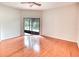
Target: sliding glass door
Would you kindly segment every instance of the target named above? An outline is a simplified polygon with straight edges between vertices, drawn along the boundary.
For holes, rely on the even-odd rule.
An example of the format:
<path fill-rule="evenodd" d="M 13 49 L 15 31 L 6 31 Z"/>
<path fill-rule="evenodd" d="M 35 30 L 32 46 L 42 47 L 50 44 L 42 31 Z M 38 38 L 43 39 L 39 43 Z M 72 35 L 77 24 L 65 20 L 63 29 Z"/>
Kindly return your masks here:
<path fill-rule="evenodd" d="M 24 18 L 25 22 L 24 20 L 24 32 L 27 33 L 37 35 L 39 35 L 40 29 L 40 18 Z"/>

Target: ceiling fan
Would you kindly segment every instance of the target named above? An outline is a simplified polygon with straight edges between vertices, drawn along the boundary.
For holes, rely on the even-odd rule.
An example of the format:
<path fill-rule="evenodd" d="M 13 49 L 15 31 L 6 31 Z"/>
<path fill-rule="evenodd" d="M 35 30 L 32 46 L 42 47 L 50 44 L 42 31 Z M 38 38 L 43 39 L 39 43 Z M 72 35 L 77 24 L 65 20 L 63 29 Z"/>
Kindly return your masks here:
<path fill-rule="evenodd" d="M 31 7 L 34 5 L 41 6 L 41 4 L 36 2 L 21 2 L 21 4 L 30 4 L 30 8 Z"/>

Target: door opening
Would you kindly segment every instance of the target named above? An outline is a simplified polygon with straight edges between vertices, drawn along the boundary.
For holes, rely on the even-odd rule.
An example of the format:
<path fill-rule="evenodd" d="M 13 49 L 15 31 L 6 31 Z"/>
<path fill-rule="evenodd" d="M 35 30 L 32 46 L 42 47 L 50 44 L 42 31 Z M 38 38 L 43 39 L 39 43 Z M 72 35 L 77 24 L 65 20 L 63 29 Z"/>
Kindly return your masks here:
<path fill-rule="evenodd" d="M 29 34 L 38 35 L 40 34 L 40 18 L 24 18 L 24 31 L 25 35 L 29 35 L 27 34 L 31 35 Z"/>

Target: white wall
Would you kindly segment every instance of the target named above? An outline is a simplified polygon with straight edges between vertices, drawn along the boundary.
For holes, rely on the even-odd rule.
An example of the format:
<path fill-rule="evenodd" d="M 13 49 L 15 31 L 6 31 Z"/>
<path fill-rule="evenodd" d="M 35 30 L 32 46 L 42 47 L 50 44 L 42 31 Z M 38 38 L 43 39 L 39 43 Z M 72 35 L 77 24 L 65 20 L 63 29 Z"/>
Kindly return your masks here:
<path fill-rule="evenodd" d="M 24 32 L 23 33 L 24 29 L 23 26 L 24 28 L 23 22 L 24 22 L 23 18 L 31 17 L 32 18 L 40 18 L 40 28 L 41 28 L 41 23 L 42 11 L 30 10 L 22 10 L 21 13 L 21 20 L 22 18 L 21 23 L 22 23 L 21 26 L 21 33 L 23 36 Z M 40 33 L 41 33 L 41 29 L 40 29 Z"/>
<path fill-rule="evenodd" d="M 77 4 L 77 23 L 78 27 L 77 30 L 77 35 L 78 37 L 77 36 L 78 40 L 77 38 L 78 48 L 79 46 L 79 4 Z"/>
<path fill-rule="evenodd" d="M 10 38 L 13 38 L 24 34 L 23 23 L 23 18 L 26 17 L 30 17 L 41 18 L 41 11 L 27 10 L 20 10 L 9 7 L 2 5 L 0 5 L 0 39 L 3 40 Z"/>
<path fill-rule="evenodd" d="M 1 19 L 0 21 L 0 40 L 1 38 Z"/>
<path fill-rule="evenodd" d="M 30 17 L 39 18 L 43 15 L 41 14 L 42 12 L 43 11 L 32 10 L 22 10 L 21 15 L 22 13 L 22 17 Z"/>
<path fill-rule="evenodd" d="M 77 40 L 77 14 L 76 16 L 77 12 L 76 5 L 74 4 L 75 5 L 70 5 L 57 8 L 51 9 L 52 10 L 47 10 L 43 12 L 42 26 L 42 35 L 44 35 L 57 38 L 65 40 L 70 41 L 76 42 Z"/>
<path fill-rule="evenodd" d="M 0 26 L 1 30 L 0 36 L 1 34 L 1 40 L 2 40 L 15 37 L 20 36 L 20 11 L 19 10 L 8 7 L 1 5 L 0 6 L 0 24 L 1 28 Z"/>

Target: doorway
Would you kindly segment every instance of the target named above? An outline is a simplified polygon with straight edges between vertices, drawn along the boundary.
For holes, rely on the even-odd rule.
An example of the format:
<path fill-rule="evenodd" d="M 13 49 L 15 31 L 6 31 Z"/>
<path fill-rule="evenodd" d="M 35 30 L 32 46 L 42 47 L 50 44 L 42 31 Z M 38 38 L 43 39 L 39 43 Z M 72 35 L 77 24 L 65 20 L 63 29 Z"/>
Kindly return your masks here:
<path fill-rule="evenodd" d="M 24 31 L 25 35 L 32 35 L 30 34 L 35 35 L 39 35 L 40 33 L 40 18 L 24 18 Z"/>

